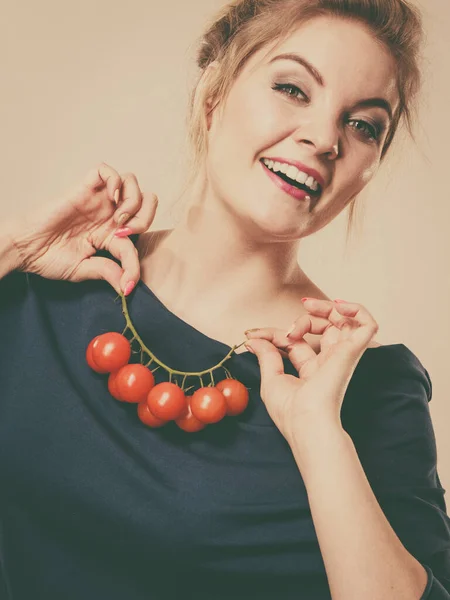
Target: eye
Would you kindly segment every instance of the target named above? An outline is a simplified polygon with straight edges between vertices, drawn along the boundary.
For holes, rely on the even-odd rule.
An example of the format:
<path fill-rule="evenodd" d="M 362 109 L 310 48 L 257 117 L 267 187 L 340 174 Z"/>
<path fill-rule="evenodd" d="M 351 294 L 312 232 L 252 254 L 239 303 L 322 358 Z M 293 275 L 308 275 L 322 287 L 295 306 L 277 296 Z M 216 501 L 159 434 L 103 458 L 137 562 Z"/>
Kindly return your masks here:
<path fill-rule="evenodd" d="M 305 93 L 297 86 L 293 84 L 287 83 L 286 84 L 280 83 L 275 83 L 272 87 L 274 90 L 289 97 L 299 101 L 307 101 L 309 100 Z"/>
<path fill-rule="evenodd" d="M 348 122 L 356 124 L 355 130 L 362 133 L 365 137 L 371 141 L 376 141 L 379 139 L 381 132 L 381 127 L 377 125 L 374 125 L 366 121 L 359 119 L 352 119 Z"/>

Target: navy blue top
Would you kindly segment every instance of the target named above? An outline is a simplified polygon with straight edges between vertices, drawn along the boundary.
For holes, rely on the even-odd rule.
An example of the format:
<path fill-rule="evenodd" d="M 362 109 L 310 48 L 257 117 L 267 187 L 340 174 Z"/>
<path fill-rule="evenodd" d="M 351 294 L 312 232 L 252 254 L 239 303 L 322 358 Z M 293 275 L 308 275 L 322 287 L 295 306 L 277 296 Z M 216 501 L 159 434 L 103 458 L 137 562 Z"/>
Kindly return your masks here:
<path fill-rule="evenodd" d="M 104 280 L 73 284 L 13 272 L 0 282 L 0 444 L 1 514 L 0 544 L 1 566 L 0 596 L 9 600 L 51 599 L 78 600 L 177 600 L 188 597 L 197 600 L 329 600 L 331 596 L 302 478 L 288 445 L 268 415 L 259 395 L 260 373 L 257 358 L 252 353 L 235 354 L 226 364 L 232 375 L 251 389 L 248 410 L 191 435 L 171 423 L 160 429 L 149 429 L 137 418 L 136 405 L 117 402 L 107 392 L 106 376 L 92 372 L 85 362 L 85 348 L 93 337 L 105 331 L 123 331 L 125 323 L 115 292 Z M 342 410 L 342 424 L 352 438 L 375 495 L 402 543 L 428 570 L 428 583 L 423 600 L 450 600 L 450 523 L 436 466 L 436 444 L 428 406 L 432 389 L 428 373 L 416 356 L 402 343 L 366 349 L 348 386 Z M 199 371 L 217 364 L 231 348 L 203 334 L 169 311 L 142 281 L 128 299 L 130 315 L 144 342 L 167 364 L 184 371 Z M 154 373 L 157 382 L 168 380 L 161 368 Z M 283 358 L 287 372 L 296 373 L 288 358 Z"/>

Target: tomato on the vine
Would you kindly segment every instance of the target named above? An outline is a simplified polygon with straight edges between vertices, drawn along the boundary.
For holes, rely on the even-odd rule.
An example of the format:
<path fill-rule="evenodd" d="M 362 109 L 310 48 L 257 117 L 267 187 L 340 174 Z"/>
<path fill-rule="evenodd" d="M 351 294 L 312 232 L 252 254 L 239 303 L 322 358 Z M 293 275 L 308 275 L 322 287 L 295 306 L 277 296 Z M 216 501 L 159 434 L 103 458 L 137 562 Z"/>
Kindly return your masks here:
<path fill-rule="evenodd" d="M 235 416 L 243 412 L 247 407 L 249 400 L 249 396 L 247 388 L 240 382 L 238 380 L 229 378 L 218 382 L 215 387 L 224 395 L 227 405 L 227 416 Z"/>
<path fill-rule="evenodd" d="M 186 397 L 187 401 L 187 407 L 185 411 L 179 418 L 175 420 L 176 424 L 183 430 L 187 432 L 196 432 L 201 430 L 205 428 L 206 424 L 197 419 L 193 414 L 190 406 L 191 396 Z"/>
<path fill-rule="evenodd" d="M 119 369 L 128 363 L 131 355 L 131 345 L 127 338 L 121 334 L 116 332 L 108 332 L 98 336 L 93 340 L 92 349 L 92 358 L 94 363 L 101 369 L 107 372 L 111 372 Z"/>
<path fill-rule="evenodd" d="M 202 387 L 194 393 L 191 399 L 190 405 L 192 412 L 196 418 L 204 423 L 215 423 L 221 420 L 226 415 L 227 409 L 227 404 L 224 395 L 215 387 Z"/>
<path fill-rule="evenodd" d="M 145 424 L 150 427 L 155 428 L 161 427 L 167 423 L 167 421 L 160 419 L 153 415 L 148 407 L 147 401 L 145 400 L 137 404 L 137 411 L 139 419 Z"/>
<path fill-rule="evenodd" d="M 141 364 L 127 364 L 118 370 L 114 380 L 114 384 L 120 400 L 126 402 L 135 403 L 144 401 L 155 383 L 153 374 L 150 369 Z"/>
<path fill-rule="evenodd" d="M 122 400 L 117 385 L 116 378 L 119 371 L 114 371 L 109 375 L 108 380 L 108 388 L 109 392 L 114 398 L 118 400 Z"/>
<path fill-rule="evenodd" d="M 162 382 L 153 387 L 148 394 L 147 401 L 148 406 L 152 414 L 159 418 L 167 421 L 177 419 L 183 414 L 187 407 L 187 401 L 183 390 L 177 385 L 171 382 Z"/>
<path fill-rule="evenodd" d="M 98 339 L 99 336 L 96 336 L 96 337 L 92 339 L 90 343 L 88 345 L 86 351 L 86 360 L 88 364 L 91 369 L 98 373 L 105 373 L 109 371 L 99 368 L 99 367 L 94 361 L 93 357 L 92 356 L 92 350 L 94 342 Z"/>

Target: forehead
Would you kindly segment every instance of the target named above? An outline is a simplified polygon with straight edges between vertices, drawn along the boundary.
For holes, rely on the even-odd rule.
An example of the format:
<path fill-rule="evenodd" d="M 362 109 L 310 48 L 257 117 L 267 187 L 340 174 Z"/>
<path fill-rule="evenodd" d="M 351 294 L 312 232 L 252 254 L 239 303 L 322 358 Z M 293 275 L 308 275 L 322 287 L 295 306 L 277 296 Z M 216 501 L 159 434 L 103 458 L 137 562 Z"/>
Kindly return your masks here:
<path fill-rule="evenodd" d="M 282 40 L 270 43 L 252 56 L 247 65 L 251 71 L 269 67 L 288 69 L 303 69 L 290 61 L 281 61 L 269 62 L 277 55 L 287 53 L 297 53 L 313 65 L 322 76 L 326 86 L 359 98 L 374 96 L 383 96 L 394 105 L 397 97 L 396 84 L 396 63 L 390 52 L 379 42 L 365 25 L 359 22 L 331 16 L 320 16 L 302 24 Z"/>

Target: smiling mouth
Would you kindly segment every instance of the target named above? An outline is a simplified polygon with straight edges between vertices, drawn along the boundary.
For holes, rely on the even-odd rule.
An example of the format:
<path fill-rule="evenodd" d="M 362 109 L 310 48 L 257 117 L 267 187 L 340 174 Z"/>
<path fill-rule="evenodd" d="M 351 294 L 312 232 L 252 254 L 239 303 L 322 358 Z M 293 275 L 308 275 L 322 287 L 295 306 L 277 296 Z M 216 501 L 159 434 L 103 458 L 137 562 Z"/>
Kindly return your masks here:
<path fill-rule="evenodd" d="M 308 195 L 317 199 L 321 196 L 322 190 L 320 184 L 317 184 L 317 190 L 314 190 L 310 187 L 304 183 L 295 180 L 290 177 L 285 173 L 280 170 L 275 170 L 271 167 L 274 165 L 269 166 L 272 161 L 268 164 L 268 160 L 263 158 L 259 160 L 271 173 L 284 181 L 288 184 L 294 187 L 307 193 Z"/>

